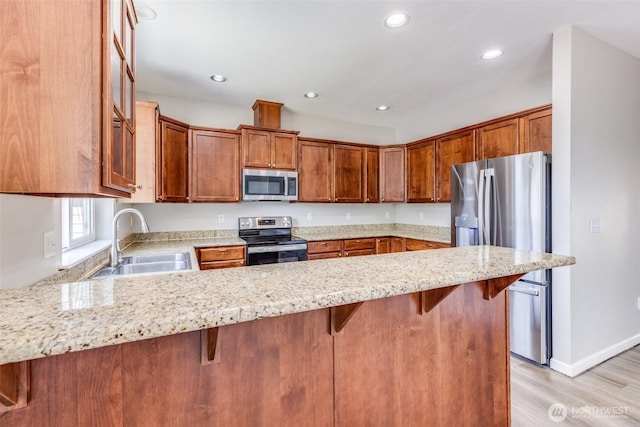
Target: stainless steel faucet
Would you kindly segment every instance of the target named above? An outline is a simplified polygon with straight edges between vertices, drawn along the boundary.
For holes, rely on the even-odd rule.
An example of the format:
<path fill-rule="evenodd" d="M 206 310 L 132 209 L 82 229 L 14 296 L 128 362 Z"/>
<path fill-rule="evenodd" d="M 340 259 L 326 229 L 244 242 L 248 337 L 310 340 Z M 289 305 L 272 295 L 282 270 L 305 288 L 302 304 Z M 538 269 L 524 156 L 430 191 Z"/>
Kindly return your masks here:
<path fill-rule="evenodd" d="M 111 260 L 110 265 L 114 267 L 119 264 L 122 260 L 122 255 L 117 237 L 117 224 L 118 220 L 123 214 L 127 213 L 131 213 L 137 215 L 140 220 L 141 224 L 141 231 L 145 233 L 149 232 L 149 228 L 143 215 L 139 210 L 131 208 L 126 208 L 116 213 L 113 218 L 112 223 L 112 233 L 113 238 L 110 256 Z"/>

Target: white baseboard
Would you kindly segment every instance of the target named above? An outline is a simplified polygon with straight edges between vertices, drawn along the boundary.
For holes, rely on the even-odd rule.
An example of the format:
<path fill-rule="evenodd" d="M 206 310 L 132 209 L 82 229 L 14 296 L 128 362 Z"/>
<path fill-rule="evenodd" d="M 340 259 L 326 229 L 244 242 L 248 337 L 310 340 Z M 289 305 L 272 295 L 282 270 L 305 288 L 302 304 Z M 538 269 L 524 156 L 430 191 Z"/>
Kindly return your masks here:
<path fill-rule="evenodd" d="M 549 365 L 551 369 L 555 370 L 570 377 L 574 377 L 603 362 L 639 344 L 640 344 L 640 334 L 631 337 L 604 349 L 601 350 L 594 354 L 584 358 L 572 364 L 551 358 Z"/>

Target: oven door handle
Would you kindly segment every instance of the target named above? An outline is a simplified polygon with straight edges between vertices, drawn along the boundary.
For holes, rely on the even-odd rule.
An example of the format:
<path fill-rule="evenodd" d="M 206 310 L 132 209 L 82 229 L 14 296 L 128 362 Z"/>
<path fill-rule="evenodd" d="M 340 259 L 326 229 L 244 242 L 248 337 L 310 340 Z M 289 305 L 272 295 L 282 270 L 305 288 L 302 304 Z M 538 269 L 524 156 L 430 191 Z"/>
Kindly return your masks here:
<path fill-rule="evenodd" d="M 301 244 L 279 245 L 257 246 L 247 246 L 247 253 L 250 254 L 259 253 L 278 252 L 290 251 L 299 250 L 307 250 L 307 243 L 299 243 Z"/>

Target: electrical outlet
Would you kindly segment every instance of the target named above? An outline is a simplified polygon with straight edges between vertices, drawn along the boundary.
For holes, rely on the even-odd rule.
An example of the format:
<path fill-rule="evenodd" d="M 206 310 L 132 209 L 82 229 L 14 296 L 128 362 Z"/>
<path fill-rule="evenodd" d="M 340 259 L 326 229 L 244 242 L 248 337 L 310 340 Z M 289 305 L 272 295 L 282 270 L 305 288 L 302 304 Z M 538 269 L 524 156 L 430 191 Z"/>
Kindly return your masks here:
<path fill-rule="evenodd" d="M 219 214 L 218 217 L 218 223 L 220 224 L 224 223 L 224 216 L 223 214 Z"/>
<path fill-rule="evenodd" d="M 307 221 L 310 222 L 311 222 L 313 218 L 312 213 L 307 213 Z"/>
<path fill-rule="evenodd" d="M 55 231 L 44 232 L 43 246 L 44 254 L 44 258 L 49 258 L 56 255 L 56 254 Z"/>
<path fill-rule="evenodd" d="M 638 309 L 639 311 L 640 309 L 640 297 L 638 297 L 637 305 Z"/>
<path fill-rule="evenodd" d="M 601 231 L 601 219 L 599 218 L 594 218 L 590 220 L 590 232 L 593 233 L 600 233 Z"/>
<path fill-rule="evenodd" d="M 346 218 L 347 220 L 351 220 L 351 213 L 349 212 L 346 213 Z"/>
<path fill-rule="evenodd" d="M 390 219 L 390 212 L 385 212 L 385 217 L 386 219 Z"/>
<path fill-rule="evenodd" d="M 424 214 L 423 212 L 419 212 L 419 220 L 424 220 Z"/>

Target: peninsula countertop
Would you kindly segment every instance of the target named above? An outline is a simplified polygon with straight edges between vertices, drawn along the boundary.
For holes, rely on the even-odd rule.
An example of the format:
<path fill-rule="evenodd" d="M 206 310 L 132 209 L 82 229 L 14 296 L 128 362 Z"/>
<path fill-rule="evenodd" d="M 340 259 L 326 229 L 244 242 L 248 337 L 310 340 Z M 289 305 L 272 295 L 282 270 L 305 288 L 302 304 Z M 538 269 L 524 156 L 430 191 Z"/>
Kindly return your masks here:
<path fill-rule="evenodd" d="M 79 282 L 34 286 L 27 288 L 1 290 L 0 343 L 0 364 L 37 358 L 248 321 L 387 297 L 574 264 L 575 257 L 522 251 L 499 247 L 480 246 L 385 254 L 365 257 L 345 258 L 222 269 L 87 280 Z"/>

